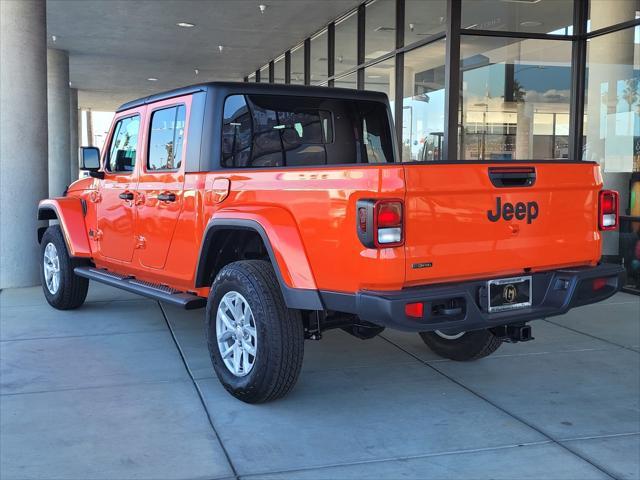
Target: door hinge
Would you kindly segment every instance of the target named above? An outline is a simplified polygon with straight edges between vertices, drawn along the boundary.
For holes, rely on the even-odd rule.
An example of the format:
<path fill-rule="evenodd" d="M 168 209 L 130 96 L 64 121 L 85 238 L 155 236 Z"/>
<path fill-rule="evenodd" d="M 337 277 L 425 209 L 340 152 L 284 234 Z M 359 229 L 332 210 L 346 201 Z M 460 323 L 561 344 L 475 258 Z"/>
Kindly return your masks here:
<path fill-rule="evenodd" d="M 94 229 L 90 229 L 89 232 L 89 237 L 95 241 L 99 241 L 102 237 L 103 236 L 103 232 L 99 229 L 93 230 Z"/>
<path fill-rule="evenodd" d="M 136 236 L 136 241 L 135 248 L 138 249 L 144 249 L 146 245 L 146 241 L 145 237 L 138 235 L 140 236 Z"/>
<path fill-rule="evenodd" d="M 102 197 L 101 198 L 101 193 L 97 191 L 92 191 L 89 195 L 89 200 L 93 203 L 97 203 L 101 201 Z"/>

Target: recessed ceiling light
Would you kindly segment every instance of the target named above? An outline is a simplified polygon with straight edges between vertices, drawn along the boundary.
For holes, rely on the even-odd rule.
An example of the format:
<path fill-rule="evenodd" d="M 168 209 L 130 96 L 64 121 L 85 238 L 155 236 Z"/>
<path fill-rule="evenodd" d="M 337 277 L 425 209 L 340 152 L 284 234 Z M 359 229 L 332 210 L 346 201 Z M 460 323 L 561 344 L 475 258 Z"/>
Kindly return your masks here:
<path fill-rule="evenodd" d="M 158 79 L 154 77 L 150 77 L 146 80 L 153 82 L 157 81 Z"/>
<path fill-rule="evenodd" d="M 263 14 L 264 14 L 266 10 L 268 7 L 267 5 L 261 4 L 260 6 L 259 4 L 259 9 L 262 15 Z"/>
<path fill-rule="evenodd" d="M 543 23 L 539 21 L 522 21 L 521 23 L 520 21 L 520 26 L 527 27 L 537 27 L 542 25 Z"/>
<path fill-rule="evenodd" d="M 190 28 L 195 27 L 195 24 L 187 22 L 178 22 L 176 25 L 183 28 Z"/>

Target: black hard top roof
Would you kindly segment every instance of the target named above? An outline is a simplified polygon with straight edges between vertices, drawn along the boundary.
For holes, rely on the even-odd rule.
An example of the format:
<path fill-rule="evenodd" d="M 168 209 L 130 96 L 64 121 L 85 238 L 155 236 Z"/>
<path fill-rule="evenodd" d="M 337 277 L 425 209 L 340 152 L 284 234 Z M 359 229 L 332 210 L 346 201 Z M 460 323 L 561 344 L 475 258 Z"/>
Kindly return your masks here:
<path fill-rule="evenodd" d="M 226 96 L 232 94 L 261 94 L 302 96 L 366 100 L 387 102 L 388 98 L 385 93 L 350 89 L 326 87 L 243 82 L 209 82 L 180 88 L 152 95 L 128 102 L 120 106 L 116 112 L 119 112 L 168 99 L 198 92 L 209 92 Z"/>

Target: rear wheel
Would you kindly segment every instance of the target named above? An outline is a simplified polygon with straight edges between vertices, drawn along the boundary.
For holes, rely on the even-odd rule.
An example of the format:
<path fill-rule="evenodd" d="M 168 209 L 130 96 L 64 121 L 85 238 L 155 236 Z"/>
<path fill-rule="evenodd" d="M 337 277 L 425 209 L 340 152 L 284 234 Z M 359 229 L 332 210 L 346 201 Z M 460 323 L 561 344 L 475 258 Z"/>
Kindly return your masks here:
<path fill-rule="evenodd" d="M 59 225 L 51 225 L 44 233 L 41 244 L 41 255 L 42 265 L 40 271 L 42 287 L 47 302 L 56 309 L 64 310 L 77 308 L 83 304 L 87 296 L 89 280 L 74 274 L 73 263 L 68 253 L 64 237 Z"/>
<path fill-rule="evenodd" d="M 292 389 L 296 382 L 302 365 L 304 338 L 303 322 L 298 311 L 287 308 L 280 290 L 278 280 L 269 262 L 258 260 L 232 262 L 219 272 L 214 282 L 208 299 L 206 315 L 208 348 L 214 369 L 224 388 L 237 398 L 248 403 L 262 403 L 282 397 Z"/>
<path fill-rule="evenodd" d="M 420 333 L 421 338 L 432 351 L 442 357 L 457 361 L 470 361 L 479 359 L 488 356 L 497 350 L 503 341 L 497 337 L 489 330 L 482 330 L 467 332 L 445 332 L 437 330 L 433 332 L 424 332 Z"/>

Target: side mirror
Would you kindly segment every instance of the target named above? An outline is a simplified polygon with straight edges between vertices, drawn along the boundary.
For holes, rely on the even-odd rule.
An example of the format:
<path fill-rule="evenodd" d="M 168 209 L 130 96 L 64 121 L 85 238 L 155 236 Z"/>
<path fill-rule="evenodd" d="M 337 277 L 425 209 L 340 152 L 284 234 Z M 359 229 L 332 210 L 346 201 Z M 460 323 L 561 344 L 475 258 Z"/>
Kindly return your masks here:
<path fill-rule="evenodd" d="M 87 171 L 89 175 L 94 178 L 103 179 L 104 177 L 104 172 L 99 172 L 100 164 L 100 152 L 98 148 L 94 147 L 80 147 L 79 164 L 80 170 Z"/>
<path fill-rule="evenodd" d="M 79 166 L 80 170 L 93 171 L 99 170 L 100 166 L 100 152 L 98 148 L 94 147 L 80 147 L 80 153 L 79 158 L 80 164 Z"/>

